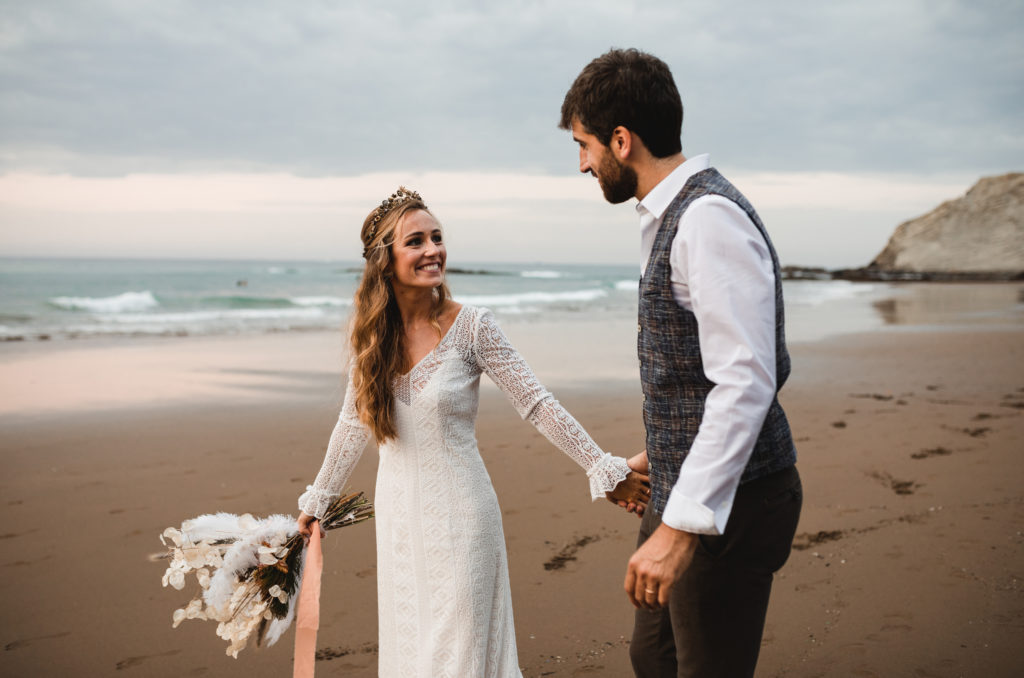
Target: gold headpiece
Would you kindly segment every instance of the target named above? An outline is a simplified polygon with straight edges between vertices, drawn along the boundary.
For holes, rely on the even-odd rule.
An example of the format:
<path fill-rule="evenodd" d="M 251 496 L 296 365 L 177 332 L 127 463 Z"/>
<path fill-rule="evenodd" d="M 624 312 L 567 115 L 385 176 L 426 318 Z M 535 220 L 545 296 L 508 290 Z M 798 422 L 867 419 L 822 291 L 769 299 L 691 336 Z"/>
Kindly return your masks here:
<path fill-rule="evenodd" d="M 387 214 L 392 209 L 405 202 L 412 200 L 422 201 L 421 195 L 416 192 L 401 186 L 378 206 L 375 211 L 368 235 L 367 244 L 364 248 L 363 256 L 366 258 L 369 252 L 369 248 L 368 243 L 373 241 L 379 223 Z"/>

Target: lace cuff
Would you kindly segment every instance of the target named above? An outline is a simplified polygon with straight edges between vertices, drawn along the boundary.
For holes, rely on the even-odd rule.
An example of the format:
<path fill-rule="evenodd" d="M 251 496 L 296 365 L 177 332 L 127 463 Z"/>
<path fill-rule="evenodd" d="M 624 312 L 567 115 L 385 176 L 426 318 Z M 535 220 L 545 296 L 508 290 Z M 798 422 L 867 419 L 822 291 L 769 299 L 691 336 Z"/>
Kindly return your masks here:
<path fill-rule="evenodd" d="M 589 479 L 592 501 L 605 498 L 605 493 L 613 490 L 631 472 L 626 459 L 605 453 L 602 458 L 595 463 L 587 473 Z"/>
<path fill-rule="evenodd" d="M 334 500 L 341 495 L 337 493 L 331 493 L 317 489 L 311 485 L 306 487 L 306 492 L 301 495 L 298 500 L 298 505 L 299 509 L 308 515 L 315 516 L 318 520 L 322 518 L 327 509 Z"/>

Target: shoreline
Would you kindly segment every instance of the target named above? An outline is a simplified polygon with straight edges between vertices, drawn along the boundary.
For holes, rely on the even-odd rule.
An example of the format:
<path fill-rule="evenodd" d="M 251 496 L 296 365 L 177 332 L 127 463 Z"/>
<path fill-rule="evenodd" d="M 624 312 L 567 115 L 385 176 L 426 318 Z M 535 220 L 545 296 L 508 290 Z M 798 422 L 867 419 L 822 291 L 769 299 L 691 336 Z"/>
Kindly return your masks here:
<path fill-rule="evenodd" d="M 197 270 L 190 273 L 204 289 L 198 296 L 174 292 L 175 271 L 155 272 L 145 285 L 137 285 L 121 270 L 122 282 L 105 286 L 93 283 L 75 293 L 84 296 L 52 297 L 58 291 L 25 281 L 23 290 L 15 283 L 0 318 L 0 356 L 20 344 L 48 344 L 56 347 L 107 340 L 128 342 L 189 340 L 196 337 L 269 335 L 342 330 L 350 312 L 353 277 L 335 281 L 333 274 L 316 268 L 288 275 L 279 267 L 270 267 L 241 292 L 224 288 L 224 275 L 257 275 L 252 271 Z M 977 283 L 852 282 L 848 280 L 822 280 L 812 276 L 793 276 L 783 281 L 787 306 L 788 337 L 791 342 L 813 340 L 829 334 L 869 330 L 901 320 L 873 303 L 913 297 L 940 296 L 949 299 L 966 296 L 988 310 L 1024 317 L 1024 282 Z M 633 324 L 636 312 L 636 279 L 630 266 L 608 271 L 596 268 L 582 271 L 528 271 L 522 266 L 501 284 L 468 278 L 457 282 L 455 300 L 490 307 L 501 322 L 569 325 L 597 322 Z"/>
<path fill-rule="evenodd" d="M 0 343 L 0 417 L 125 409 L 204 402 L 214 405 L 234 400 L 253 405 L 264 400 L 286 402 L 292 398 L 313 403 L 326 386 L 340 387 L 347 352 L 342 329 L 328 330 L 133 338 L 104 336 L 70 340 Z M 804 308 L 787 305 L 787 343 L 791 348 L 858 335 L 1024 330 L 1024 284 L 909 283 L 883 288 L 867 286 L 858 294 Z M 629 384 L 638 381 L 634 317 L 618 314 L 571 315 L 558 319 L 499 314 L 499 324 L 547 386 L 598 386 L 607 382 Z M 792 288 L 795 297 L 802 291 Z"/>

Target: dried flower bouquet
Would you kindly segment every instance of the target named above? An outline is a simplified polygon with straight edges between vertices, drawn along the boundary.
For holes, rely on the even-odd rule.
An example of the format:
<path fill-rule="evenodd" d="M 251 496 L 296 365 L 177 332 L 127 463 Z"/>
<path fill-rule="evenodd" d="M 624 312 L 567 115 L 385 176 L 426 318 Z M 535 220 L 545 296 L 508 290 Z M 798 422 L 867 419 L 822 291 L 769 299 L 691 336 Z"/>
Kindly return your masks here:
<path fill-rule="evenodd" d="M 187 618 L 219 621 L 216 634 L 230 643 L 226 653 L 236 658 L 255 630 L 257 644 L 273 645 L 292 623 L 301 582 L 305 551 L 304 540 L 297 530 L 295 517 L 277 514 L 259 520 L 248 514 L 217 513 L 204 515 L 182 523 L 180 530 L 169 526 L 159 538 L 169 549 L 167 555 L 171 560 L 162 580 L 163 585 L 183 590 L 187 574 L 194 573 L 201 591 L 189 604 L 173 613 L 173 628 Z M 340 497 L 331 504 L 320 523 L 324 530 L 331 530 L 360 523 L 373 517 L 373 507 L 361 492 Z"/>

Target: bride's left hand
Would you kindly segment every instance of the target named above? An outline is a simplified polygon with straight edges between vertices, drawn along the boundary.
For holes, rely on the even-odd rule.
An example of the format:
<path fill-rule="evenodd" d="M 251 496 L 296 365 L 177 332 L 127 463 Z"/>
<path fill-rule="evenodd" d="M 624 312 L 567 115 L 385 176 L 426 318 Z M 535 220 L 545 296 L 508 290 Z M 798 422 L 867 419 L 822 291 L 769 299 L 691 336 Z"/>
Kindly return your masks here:
<path fill-rule="evenodd" d="M 650 499 L 650 477 L 632 470 L 612 491 L 606 493 L 607 499 L 630 512 L 636 513 L 638 516 L 642 516 Z"/>
<path fill-rule="evenodd" d="M 326 537 L 326 533 L 320 523 L 316 518 L 305 513 L 301 512 L 296 522 L 299 534 L 302 535 L 304 541 L 307 545 L 312 534 L 312 527 L 314 523 L 319 530 L 321 538 Z"/>

